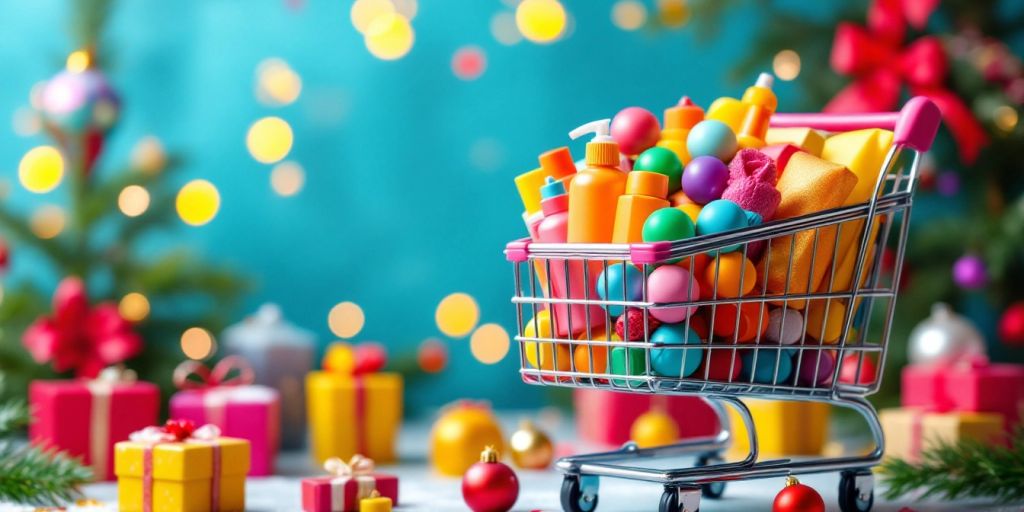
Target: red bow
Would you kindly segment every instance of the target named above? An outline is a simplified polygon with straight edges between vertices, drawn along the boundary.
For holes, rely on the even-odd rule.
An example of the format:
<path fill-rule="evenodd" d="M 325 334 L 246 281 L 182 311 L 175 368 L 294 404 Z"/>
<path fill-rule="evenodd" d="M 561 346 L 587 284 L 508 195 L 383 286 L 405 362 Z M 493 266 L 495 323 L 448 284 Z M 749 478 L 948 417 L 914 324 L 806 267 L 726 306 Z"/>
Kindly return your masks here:
<path fill-rule="evenodd" d="M 229 356 L 224 358 L 211 369 L 201 362 L 192 360 L 182 362 L 175 369 L 173 373 L 173 382 L 178 389 L 205 389 L 224 386 L 239 386 L 252 384 L 254 380 L 254 373 L 250 365 L 245 359 L 238 356 Z"/>
<path fill-rule="evenodd" d="M 825 107 L 825 112 L 861 112 L 893 110 L 898 104 L 903 83 L 907 84 L 913 96 L 926 96 L 936 104 L 942 112 L 945 123 L 957 143 L 961 160 L 967 164 L 973 163 L 980 151 L 988 142 L 988 136 L 967 105 L 954 93 L 944 86 L 948 68 L 947 56 L 940 40 L 933 36 L 920 37 L 905 47 L 902 46 L 908 21 L 915 28 L 921 29 L 938 4 L 937 0 L 875 0 L 869 6 L 867 27 L 842 22 L 837 28 L 831 54 L 831 66 L 837 73 L 854 76 L 856 80 L 837 94 Z"/>
<path fill-rule="evenodd" d="M 55 371 L 62 372 L 74 369 L 78 377 L 95 378 L 104 367 L 119 363 L 138 354 L 142 348 L 142 341 L 139 335 L 133 331 L 130 323 L 121 317 L 114 303 L 100 303 L 94 307 L 90 306 L 83 281 L 76 277 L 68 277 L 59 284 L 53 296 L 53 315 L 40 317 L 27 328 L 22 337 L 23 344 L 35 360 L 40 363 L 51 362 Z"/>

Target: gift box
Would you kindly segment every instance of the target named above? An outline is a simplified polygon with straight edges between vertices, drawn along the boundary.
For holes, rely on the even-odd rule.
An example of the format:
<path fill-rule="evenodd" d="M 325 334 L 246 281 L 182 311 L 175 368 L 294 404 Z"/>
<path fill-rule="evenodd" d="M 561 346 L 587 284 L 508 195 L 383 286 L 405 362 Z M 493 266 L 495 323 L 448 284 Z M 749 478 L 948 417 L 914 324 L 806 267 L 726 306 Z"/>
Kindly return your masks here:
<path fill-rule="evenodd" d="M 311 332 L 294 327 L 283 318 L 280 308 L 273 304 L 265 304 L 254 314 L 225 330 L 223 337 L 226 353 L 243 357 L 251 364 L 255 378 L 254 383 L 274 388 L 280 396 L 281 446 L 285 449 L 297 449 L 303 447 L 306 435 L 305 376 L 313 368 L 315 337 Z"/>
<path fill-rule="evenodd" d="M 756 432 L 759 451 L 763 456 L 820 455 L 827 441 L 829 421 L 830 406 L 824 402 L 744 399 L 753 419 Z M 733 440 L 729 453 L 742 456 L 749 452 L 749 444 L 745 425 L 735 408 L 727 406 Z"/>
<path fill-rule="evenodd" d="M 90 466 L 97 480 L 111 480 L 113 476 L 113 450 L 116 442 L 128 439 L 130 433 L 155 423 L 159 412 L 159 388 L 152 383 L 136 381 L 133 373 L 113 368 L 103 371 L 96 380 L 36 380 L 29 385 L 29 400 L 32 411 L 32 420 L 29 426 L 29 437 L 31 442 L 38 445 L 57 448 L 81 459 L 85 465 Z"/>
<path fill-rule="evenodd" d="M 174 434 L 161 427 L 149 427 L 133 434 L 130 440 L 115 444 L 115 469 L 118 479 L 118 503 L 120 512 L 232 512 L 245 510 L 245 480 L 250 461 L 250 443 L 245 440 L 220 436 L 219 430 L 210 424 L 191 431 Z"/>
<path fill-rule="evenodd" d="M 316 461 L 321 463 L 332 457 L 338 457 L 346 460 L 357 454 L 363 454 L 377 461 L 390 462 L 395 460 L 395 442 L 402 417 L 403 380 L 400 374 L 387 372 L 345 373 L 334 371 L 315 371 L 308 374 L 306 382 L 311 451 Z"/>
<path fill-rule="evenodd" d="M 174 375 L 175 384 L 182 390 L 172 396 L 169 406 L 171 417 L 192 421 L 197 424 L 211 424 L 217 426 L 226 436 L 248 440 L 251 445 L 251 461 L 249 476 L 263 476 L 273 474 L 275 461 L 279 447 L 280 427 L 279 413 L 280 401 L 276 391 L 267 387 L 248 384 L 252 381 L 252 369 L 240 358 L 231 356 L 224 359 L 211 369 L 196 361 L 187 361 L 177 368 Z M 237 375 L 233 377 L 228 375 L 237 371 Z"/>
<path fill-rule="evenodd" d="M 645 394 L 624 393 L 602 390 L 581 388 L 574 390 L 574 404 L 578 436 L 584 441 L 603 445 L 618 446 L 630 440 L 631 427 L 636 419 L 654 407 L 660 408 L 673 418 L 679 428 L 680 439 L 716 435 L 719 431 L 719 422 L 713 409 L 701 398 L 689 396 L 660 396 Z"/>
<path fill-rule="evenodd" d="M 973 439 L 988 443 L 998 444 L 1004 442 L 1003 418 L 999 414 L 980 412 L 930 412 L 920 408 L 903 407 L 882 410 L 879 415 L 886 441 L 886 456 L 901 458 L 912 463 L 917 462 L 923 449 L 936 442 L 944 442 L 951 443 L 966 439 Z"/>
<path fill-rule="evenodd" d="M 902 369 L 901 405 L 908 407 L 921 407 L 937 411 L 958 411 L 999 413 L 1005 420 L 1005 430 L 1010 433 L 1021 421 L 1021 411 L 1024 406 L 1024 365 L 989 363 L 980 359 L 966 364 L 946 365 L 908 365 Z"/>
<path fill-rule="evenodd" d="M 328 458 L 323 467 L 329 472 L 331 476 L 310 477 L 302 480 L 302 511 L 307 512 L 358 512 L 360 508 L 360 501 L 376 494 L 382 497 L 389 498 L 394 506 L 398 506 L 398 480 L 397 476 L 375 472 L 374 460 L 356 454 L 347 463 L 336 457 Z"/>

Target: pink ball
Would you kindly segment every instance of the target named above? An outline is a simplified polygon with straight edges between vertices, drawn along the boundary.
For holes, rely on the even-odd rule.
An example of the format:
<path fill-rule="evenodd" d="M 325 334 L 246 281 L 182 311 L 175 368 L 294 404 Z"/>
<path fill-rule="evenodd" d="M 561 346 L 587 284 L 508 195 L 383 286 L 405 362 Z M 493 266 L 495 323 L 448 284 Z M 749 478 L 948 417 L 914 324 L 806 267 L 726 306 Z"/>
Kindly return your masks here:
<path fill-rule="evenodd" d="M 700 297 L 699 286 L 697 282 L 686 269 L 673 265 L 664 265 L 654 270 L 648 278 L 648 296 L 649 300 L 656 303 L 673 302 L 680 302 L 698 299 Z M 670 323 L 678 323 L 683 321 L 697 310 L 697 306 L 673 306 L 669 307 L 650 307 L 650 315 L 663 322 Z"/>
<path fill-rule="evenodd" d="M 612 120 L 610 128 L 610 133 L 619 146 L 622 154 L 635 156 L 656 145 L 660 137 L 661 128 L 657 117 L 648 110 L 638 107 L 629 107 L 619 112 Z"/>

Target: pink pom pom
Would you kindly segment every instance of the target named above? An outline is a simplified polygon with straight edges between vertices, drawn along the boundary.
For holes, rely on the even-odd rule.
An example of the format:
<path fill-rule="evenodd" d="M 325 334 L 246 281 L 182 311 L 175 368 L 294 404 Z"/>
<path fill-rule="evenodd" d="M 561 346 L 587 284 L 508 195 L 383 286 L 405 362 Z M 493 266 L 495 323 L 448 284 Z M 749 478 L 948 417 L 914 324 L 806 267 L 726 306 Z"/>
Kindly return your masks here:
<path fill-rule="evenodd" d="M 730 179 L 721 198 L 733 201 L 744 209 L 757 213 L 761 216 L 764 222 L 772 219 L 781 200 L 781 195 L 775 187 L 777 180 L 776 166 L 770 157 L 754 149 L 742 149 L 729 164 Z"/>

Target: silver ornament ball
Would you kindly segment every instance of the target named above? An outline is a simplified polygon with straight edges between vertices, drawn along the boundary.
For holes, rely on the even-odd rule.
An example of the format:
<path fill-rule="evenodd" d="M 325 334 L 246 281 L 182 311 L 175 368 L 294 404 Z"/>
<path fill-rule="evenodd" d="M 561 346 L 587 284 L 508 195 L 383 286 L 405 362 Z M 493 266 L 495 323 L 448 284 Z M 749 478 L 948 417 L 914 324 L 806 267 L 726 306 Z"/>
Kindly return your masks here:
<path fill-rule="evenodd" d="M 946 303 L 936 303 L 932 308 L 931 315 L 916 326 L 910 334 L 908 349 L 908 360 L 914 364 L 951 364 L 977 357 L 985 357 L 986 351 L 983 337 L 976 327 L 966 318 L 954 312 Z"/>

